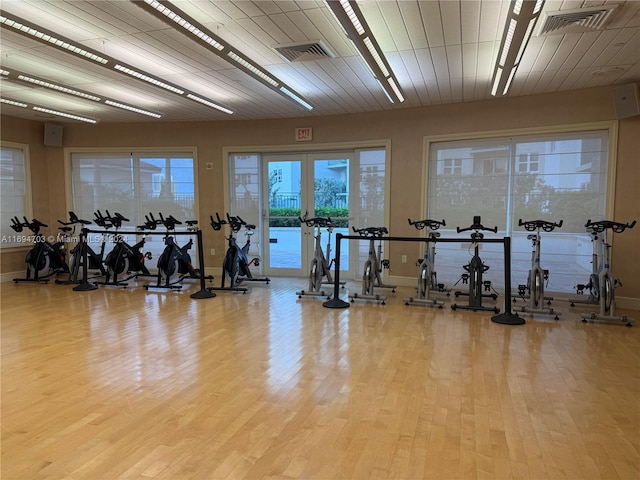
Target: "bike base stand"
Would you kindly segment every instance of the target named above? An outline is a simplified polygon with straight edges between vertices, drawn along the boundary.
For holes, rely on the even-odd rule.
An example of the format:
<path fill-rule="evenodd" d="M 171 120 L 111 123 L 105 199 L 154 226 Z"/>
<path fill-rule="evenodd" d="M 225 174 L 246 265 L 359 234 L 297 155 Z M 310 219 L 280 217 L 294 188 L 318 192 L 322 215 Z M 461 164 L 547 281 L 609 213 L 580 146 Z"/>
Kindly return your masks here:
<path fill-rule="evenodd" d="M 405 305 L 415 304 L 419 305 L 423 305 L 429 307 L 439 308 L 442 309 L 444 304 L 444 302 L 440 300 L 427 298 L 421 298 L 409 297 L 404 299 Z"/>
<path fill-rule="evenodd" d="M 628 317 L 625 315 L 620 316 L 614 315 L 603 315 L 596 313 L 586 313 L 581 315 L 583 323 L 587 323 L 589 320 L 606 323 L 615 324 L 625 324 L 625 326 L 630 327 L 635 323 L 635 319 Z"/>
<path fill-rule="evenodd" d="M 371 295 L 354 293 L 353 295 L 348 295 L 352 303 L 356 300 L 374 301 L 384 305 L 386 304 L 387 296 L 378 294 Z"/>
<path fill-rule="evenodd" d="M 313 291 L 301 290 L 296 292 L 296 294 L 298 298 L 302 298 L 303 296 L 324 297 L 329 297 L 329 294 L 323 290 L 317 291 Z"/>
<path fill-rule="evenodd" d="M 563 314 L 561 311 L 557 311 L 552 308 L 544 309 L 537 309 L 531 308 L 527 306 L 520 307 L 516 307 L 519 312 L 525 313 L 529 313 L 535 315 L 537 314 L 550 316 L 554 316 L 554 320 L 559 320 L 559 315 Z"/>

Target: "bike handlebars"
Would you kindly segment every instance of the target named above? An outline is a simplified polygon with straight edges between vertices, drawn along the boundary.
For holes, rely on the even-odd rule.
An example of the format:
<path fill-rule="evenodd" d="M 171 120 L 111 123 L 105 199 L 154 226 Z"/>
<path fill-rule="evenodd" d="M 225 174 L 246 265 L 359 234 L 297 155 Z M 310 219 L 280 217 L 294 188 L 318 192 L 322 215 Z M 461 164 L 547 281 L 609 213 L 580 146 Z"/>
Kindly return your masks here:
<path fill-rule="evenodd" d="M 227 220 L 221 219 L 218 213 L 216 214 L 217 221 L 212 218 L 214 217 L 210 215 L 210 223 L 213 229 L 217 231 L 221 229 L 222 225 L 229 224 L 231 228 L 232 232 L 236 233 L 244 226 L 248 230 L 255 230 L 256 226 L 253 224 L 249 224 L 240 217 L 238 216 L 232 216 L 228 213 L 226 214 Z"/>
<path fill-rule="evenodd" d="M 389 233 L 386 227 L 369 227 L 358 229 L 352 227 L 353 231 L 358 234 L 362 237 L 374 237 L 378 238 Z"/>
<path fill-rule="evenodd" d="M 439 221 L 427 219 L 413 222 L 409 217 L 408 221 L 409 225 L 414 225 L 416 229 L 421 230 L 425 228 L 429 228 L 431 230 L 438 230 L 442 226 L 446 226 L 445 220 Z"/>
<path fill-rule="evenodd" d="M 470 227 L 464 228 L 456 227 L 457 233 L 473 230 L 477 231 L 479 230 L 490 231 L 496 233 L 498 229 L 497 226 L 493 228 L 484 227 L 481 223 L 481 216 L 473 216 L 473 223 Z"/>
<path fill-rule="evenodd" d="M 313 227 L 318 226 L 322 228 L 333 228 L 337 225 L 332 221 L 330 217 L 319 217 L 307 218 L 308 211 L 303 217 L 298 216 L 300 223 L 305 223 L 309 227 Z"/>
<path fill-rule="evenodd" d="M 585 229 L 586 228 L 594 233 L 600 233 L 607 229 L 612 229 L 616 233 L 621 233 L 627 228 L 631 229 L 636 225 L 637 221 L 635 220 L 631 223 L 622 223 L 606 220 L 593 222 L 589 219 L 585 225 Z"/>
<path fill-rule="evenodd" d="M 87 225 L 92 223 L 91 221 L 85 220 L 78 218 L 74 211 L 69 211 L 69 222 L 64 222 L 60 220 L 57 221 L 62 225 L 71 225 L 78 224 Z"/>
<path fill-rule="evenodd" d="M 34 234 L 38 234 L 41 227 L 47 227 L 49 226 L 34 218 L 31 222 L 28 221 L 26 216 L 23 217 L 24 221 L 20 222 L 19 218 L 16 216 L 11 219 L 11 228 L 18 233 L 22 231 L 25 227 L 30 229 Z"/>
<path fill-rule="evenodd" d="M 552 232 L 556 227 L 559 228 L 563 226 L 563 220 L 561 220 L 557 223 L 541 220 L 522 221 L 524 220 L 519 219 L 518 226 L 524 226 L 525 230 L 530 231 L 534 231 L 539 228 L 546 232 Z"/>

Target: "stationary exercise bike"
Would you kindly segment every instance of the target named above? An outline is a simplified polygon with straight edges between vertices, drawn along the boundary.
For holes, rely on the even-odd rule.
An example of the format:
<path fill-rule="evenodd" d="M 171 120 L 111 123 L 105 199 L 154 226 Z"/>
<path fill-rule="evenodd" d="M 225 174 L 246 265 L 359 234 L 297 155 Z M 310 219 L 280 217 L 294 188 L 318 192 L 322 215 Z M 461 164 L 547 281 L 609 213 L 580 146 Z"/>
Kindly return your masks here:
<path fill-rule="evenodd" d="M 65 281 L 56 279 L 56 283 L 65 284 L 78 284 L 89 280 L 83 276 L 85 271 L 83 267 L 86 258 L 87 264 L 87 268 L 97 271 L 93 278 L 105 277 L 108 274 L 103 262 L 107 237 L 103 234 L 99 251 L 96 253 L 86 241 L 78 241 L 69 254 L 69 279 Z M 93 222 L 81 219 L 72 211 L 69 211 L 69 222 L 57 221 L 65 227 L 73 229 L 72 235 L 78 240 L 77 227 L 85 228 Z M 105 220 L 104 217 L 100 218 L 96 211 L 95 216 L 95 221 L 98 226 L 107 229 L 113 226 Z"/>
<path fill-rule="evenodd" d="M 374 292 L 374 288 L 383 288 L 390 289 L 395 292 L 396 285 L 384 284 L 380 275 L 383 269 L 389 269 L 390 263 L 388 259 L 383 259 L 382 250 L 382 240 L 383 236 L 388 234 L 387 227 L 370 227 L 358 229 L 352 227 L 353 231 L 362 237 L 369 239 L 369 249 L 367 261 L 365 261 L 362 280 L 362 290 L 360 294 L 356 293 L 349 295 L 352 303 L 356 300 L 373 300 L 385 305 L 387 297 Z M 376 248 L 375 244 L 375 240 L 379 240 Z"/>
<path fill-rule="evenodd" d="M 416 304 L 440 308 L 443 308 L 444 301 L 430 298 L 431 291 L 445 293 L 447 290 L 443 284 L 438 284 L 437 279 L 437 274 L 434 268 L 435 256 L 436 239 L 440 237 L 440 233 L 435 231 L 442 226 L 446 226 L 445 220 L 439 221 L 427 219 L 414 222 L 408 219 L 409 225 L 413 225 L 418 230 L 427 229 L 425 236 L 433 241 L 426 242 L 423 258 L 416 261 L 419 268 L 417 287 L 417 295 L 414 297 L 409 297 L 405 299 L 405 305 Z"/>
<path fill-rule="evenodd" d="M 182 222 L 176 219 L 171 215 L 164 217 L 162 213 L 159 213 L 159 220 L 156 221 L 152 213 L 148 214 L 150 218 L 149 227 L 151 223 L 162 224 L 166 229 L 166 234 L 164 238 L 165 247 L 158 260 L 157 265 L 157 280 L 156 284 L 147 284 L 144 288 L 164 288 L 177 290 L 182 288 L 181 281 L 187 277 L 194 278 L 199 278 L 201 272 L 193 267 L 189 251 L 193 245 L 193 240 L 191 237 L 188 242 L 181 247 L 177 244 L 173 233 L 177 225 L 182 225 Z M 186 221 L 187 227 L 187 231 L 194 232 L 198 232 L 197 220 Z"/>
<path fill-rule="evenodd" d="M 557 311 L 550 307 L 545 309 L 542 304 L 547 299 L 547 305 L 551 304 L 552 297 L 545 297 L 544 293 L 545 285 L 549 277 L 549 271 L 542 268 L 540 264 L 541 250 L 541 239 L 540 230 L 550 232 L 562 226 L 563 220 L 557 223 L 541 220 L 524 221 L 520 218 L 517 226 L 524 226 L 525 230 L 530 231 L 536 231 L 536 233 L 527 235 L 527 239 L 532 240 L 532 265 L 528 275 L 527 284 L 520 284 L 518 287 L 518 294 L 524 300 L 529 299 L 529 305 L 520 307 L 520 311 L 535 314 L 554 315 L 554 319 L 558 320 L 561 312 Z"/>
<path fill-rule="evenodd" d="M 468 292 L 455 291 L 455 297 L 462 296 L 469 296 L 468 305 L 460 305 L 453 303 L 451 306 L 452 310 L 461 309 L 476 311 L 480 310 L 485 311 L 492 311 L 497 314 L 500 308 L 494 307 L 487 307 L 482 305 L 482 299 L 485 298 L 497 299 L 497 294 L 491 285 L 491 281 L 483 281 L 483 273 L 489 270 L 489 266 L 484 264 L 479 255 L 479 241 L 485 237 L 480 230 L 496 233 L 498 227 L 490 228 L 482 226 L 480 216 L 473 216 L 473 223 L 470 227 L 464 228 L 457 227 L 457 232 L 460 233 L 473 230 L 470 237 L 473 241 L 474 254 L 468 265 L 462 266 L 467 273 L 462 274 L 461 278 L 456 284 L 461 280 L 463 284 L 469 283 Z"/>
<path fill-rule="evenodd" d="M 238 216 L 232 216 L 227 213 L 227 220 L 221 219 L 218 213 L 216 214 L 217 221 L 210 215 L 210 223 L 214 231 L 220 231 L 223 225 L 229 225 L 231 231 L 227 239 L 228 243 L 228 247 L 223 262 L 223 273 L 220 287 L 208 287 L 208 290 L 238 291 L 244 293 L 249 289 L 238 286 L 245 281 L 264 282 L 269 284 L 270 280 L 268 277 L 254 277 L 250 270 L 251 265 L 259 266 L 260 260 L 257 256 L 249 261 L 248 255 L 251 244 L 250 240 L 256 228 L 254 224 L 249 224 Z M 243 226 L 245 230 L 246 242 L 241 248 L 233 235 L 238 233 Z M 229 279 L 229 285 L 225 286 L 226 279 Z"/>
<path fill-rule="evenodd" d="M 607 230 L 611 230 L 615 233 L 621 233 L 636 226 L 636 219 L 631 223 L 621 223 L 608 220 L 593 222 L 589 219 L 585 225 L 588 232 L 593 236 L 594 248 L 593 260 L 594 264 L 594 272 L 591 276 L 589 284 L 580 286 L 579 292 L 589 289 L 591 298 L 596 299 L 599 306 L 599 312 L 581 314 L 582 321 L 594 320 L 612 323 L 624 323 L 630 327 L 635 320 L 625 315 L 621 316 L 615 315 L 615 288 L 622 285 L 620 281 L 614 277 L 610 269 L 611 253 L 612 246 L 607 242 Z M 598 245 L 601 250 L 599 256 L 597 252 Z M 572 307 L 576 302 L 571 302 Z"/>
<path fill-rule="evenodd" d="M 333 222 L 329 217 L 325 218 L 321 217 L 308 218 L 308 211 L 303 217 L 299 217 L 300 222 L 308 227 L 317 229 L 314 236 L 315 244 L 314 257 L 311 262 L 309 273 L 309 289 L 296 292 L 299 299 L 303 296 L 328 296 L 322 288 L 322 284 L 334 284 L 331 274 L 331 268 L 335 259 L 330 259 L 331 245 L 331 234 L 336 225 Z M 328 235 L 328 239 L 325 253 L 322 248 L 321 241 L 321 228 L 326 228 Z M 344 286 L 346 282 L 342 281 L 339 283 Z"/>
<path fill-rule="evenodd" d="M 21 222 L 16 215 L 11 221 L 11 227 L 16 233 L 20 233 L 27 227 L 33 234 L 33 238 L 34 246 L 30 249 L 25 258 L 27 269 L 25 278 L 13 278 L 14 283 L 25 282 L 47 283 L 50 276 L 69 272 L 69 268 L 65 260 L 66 254 L 65 246 L 63 241 L 59 241 L 52 243 L 40 232 L 41 228 L 49 226 L 34 218 L 30 223 L 25 216 Z"/>
<path fill-rule="evenodd" d="M 140 241 L 132 246 L 127 243 L 124 236 L 117 232 L 124 222 L 130 221 L 118 212 L 112 215 L 106 210 L 106 215 L 103 215 L 99 209 L 96 213 L 96 222 L 99 226 L 103 221 L 105 225 L 110 224 L 115 230 L 112 238 L 114 243 L 114 247 L 107 255 L 104 261 L 107 268 L 107 274 L 104 282 L 96 282 L 94 283 L 105 285 L 126 287 L 128 281 L 139 276 L 152 276 L 145 264 L 145 259 L 151 259 L 151 252 L 141 253 L 146 240 L 144 236 Z M 124 274 L 129 275 L 125 278 L 120 278 Z"/>

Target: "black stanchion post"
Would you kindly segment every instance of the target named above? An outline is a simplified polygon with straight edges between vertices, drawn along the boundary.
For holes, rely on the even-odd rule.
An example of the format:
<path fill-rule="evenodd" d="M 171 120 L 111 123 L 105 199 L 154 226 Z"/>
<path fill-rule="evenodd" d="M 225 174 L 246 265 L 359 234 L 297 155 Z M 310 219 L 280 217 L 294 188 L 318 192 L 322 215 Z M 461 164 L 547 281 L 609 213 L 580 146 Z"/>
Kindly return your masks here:
<path fill-rule="evenodd" d="M 82 228 L 80 238 L 80 253 L 79 258 L 75 259 L 75 261 L 82 261 L 82 281 L 78 285 L 73 288 L 74 291 L 89 291 L 97 289 L 97 285 L 88 282 L 88 261 L 87 238 L 89 231 L 87 228 Z"/>
<path fill-rule="evenodd" d="M 334 266 L 335 264 L 334 283 L 334 293 L 333 298 L 323 303 L 323 306 L 329 308 L 348 308 L 350 304 L 340 299 L 339 296 L 340 280 L 339 282 L 340 269 L 341 241 L 344 236 L 340 233 L 336 233 L 336 252 Z"/>
<path fill-rule="evenodd" d="M 198 260 L 200 268 L 200 272 L 199 276 L 201 289 L 190 296 L 190 298 L 198 299 L 211 298 L 215 297 L 217 295 L 212 291 L 205 289 L 205 278 L 203 245 L 202 236 L 202 230 L 198 229 L 196 233 L 197 239 L 198 256 Z"/>
<path fill-rule="evenodd" d="M 501 324 L 510 325 L 521 325 L 525 323 L 525 320 L 516 313 L 512 313 L 511 308 L 511 238 L 507 236 L 504 239 L 504 283 L 505 290 L 504 294 L 505 302 L 505 312 L 491 317 L 491 321 Z"/>

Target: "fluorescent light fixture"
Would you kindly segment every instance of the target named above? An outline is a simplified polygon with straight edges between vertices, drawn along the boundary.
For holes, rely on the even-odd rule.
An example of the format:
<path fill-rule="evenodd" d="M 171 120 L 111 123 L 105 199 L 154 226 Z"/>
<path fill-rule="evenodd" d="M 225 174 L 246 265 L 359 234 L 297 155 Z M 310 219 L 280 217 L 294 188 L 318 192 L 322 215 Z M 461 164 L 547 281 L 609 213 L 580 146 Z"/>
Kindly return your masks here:
<path fill-rule="evenodd" d="M 36 106 L 31 107 L 33 110 L 58 116 L 71 119 L 94 124 L 98 122 L 98 120 L 92 118 L 86 117 L 81 116 L 48 108 Z"/>
<path fill-rule="evenodd" d="M 153 8 L 178 25 L 189 32 L 191 34 L 196 36 L 216 49 L 222 51 L 225 47 L 214 39 L 200 28 L 174 12 L 169 8 L 165 6 L 157 0 L 144 0 L 146 4 Z"/>
<path fill-rule="evenodd" d="M 357 16 L 353 8 L 348 0 L 340 0 L 340 3 L 343 9 L 349 18 L 349 19 L 359 35 L 365 35 L 365 30 Z"/>
<path fill-rule="evenodd" d="M 214 103 L 202 97 L 189 93 L 188 95 L 187 93 L 187 98 L 191 98 L 190 99 L 203 104 L 212 108 L 214 108 L 222 111 L 225 113 L 230 114 L 234 114 L 233 110 L 227 108 L 220 105 Z"/>
<path fill-rule="evenodd" d="M 181 89 L 152 77 L 147 74 L 130 68 L 120 64 L 116 64 L 113 68 L 117 70 L 130 76 L 151 84 L 180 95 L 181 95 L 185 92 Z"/>
<path fill-rule="evenodd" d="M 108 56 L 78 44 L 74 44 L 74 41 L 35 25 L 29 25 L 30 22 L 0 10 L 0 26 L 12 29 L 16 32 L 46 45 L 53 46 L 84 59 L 91 60 L 108 69 L 125 74 L 131 77 L 185 98 L 193 99 L 192 97 L 204 98 L 177 85 L 172 84 L 150 74 L 142 71 Z M 206 102 L 199 101 L 200 104 L 206 105 L 227 113 L 234 113 L 231 109 L 212 100 L 206 99 Z M 204 32 L 199 31 L 193 24 L 186 27 L 204 39 Z M 158 115 L 154 112 L 149 112 L 153 116 Z"/>
<path fill-rule="evenodd" d="M 265 85 L 286 98 L 291 99 L 308 110 L 314 108 L 303 97 L 279 79 L 269 74 L 265 69 L 218 36 L 167 0 L 146 0 L 133 2 L 143 8 L 189 37 L 202 45 L 216 55 Z"/>
<path fill-rule="evenodd" d="M 308 103 L 307 102 L 285 86 L 281 86 L 279 90 L 286 95 L 295 101 L 308 110 L 312 110 L 313 106 Z"/>
<path fill-rule="evenodd" d="M 405 98 L 398 81 L 387 61 L 385 56 L 372 33 L 356 1 L 352 0 L 324 0 L 328 7 L 345 32 L 348 38 L 352 41 L 390 102 L 404 102 Z"/>
<path fill-rule="evenodd" d="M 73 44 L 67 41 L 57 37 L 51 32 L 41 28 L 36 29 L 16 19 L 18 17 L 10 18 L 4 11 L 0 15 L 0 24 L 4 25 L 24 35 L 33 37 L 39 40 L 70 52 L 100 64 L 105 64 L 109 61 L 97 53 Z"/>
<path fill-rule="evenodd" d="M 271 77 L 238 55 L 234 51 L 230 51 L 226 54 L 236 62 L 253 73 L 253 74 L 258 76 L 270 84 L 275 87 L 279 87 L 279 83 Z"/>
<path fill-rule="evenodd" d="M 534 28 L 546 0 L 512 0 L 510 6 L 497 60 L 492 76 L 491 91 L 491 96 L 503 96 L 507 94 Z"/>
<path fill-rule="evenodd" d="M 6 70 L 2 69 L 0 69 L 0 75 L 2 76 L 6 76 L 10 75 L 10 72 Z"/>
<path fill-rule="evenodd" d="M 27 108 L 28 104 L 21 102 L 5 98 L 0 98 L 0 103 L 2 103 L 6 104 L 23 108 Z"/>
<path fill-rule="evenodd" d="M 21 74 L 19 74 L 17 78 L 23 81 L 46 88 L 54 90 L 71 95 L 90 100 L 97 102 L 100 102 L 101 98 L 97 96 L 84 92 L 66 87 L 56 84 L 32 77 Z"/>
<path fill-rule="evenodd" d="M 17 80 L 23 82 L 52 90 L 68 95 L 77 97 L 106 105 L 157 118 L 163 117 L 160 113 L 150 111 L 113 99 L 98 96 L 90 92 L 71 88 L 59 83 L 52 82 L 46 79 L 33 76 L 15 70 L 12 72 L 7 72 L 7 80 L 12 81 Z"/>
<path fill-rule="evenodd" d="M 111 106 L 126 110 L 160 119 L 162 115 L 157 113 L 141 109 L 137 107 L 123 103 L 110 100 L 105 100 L 104 104 Z"/>

